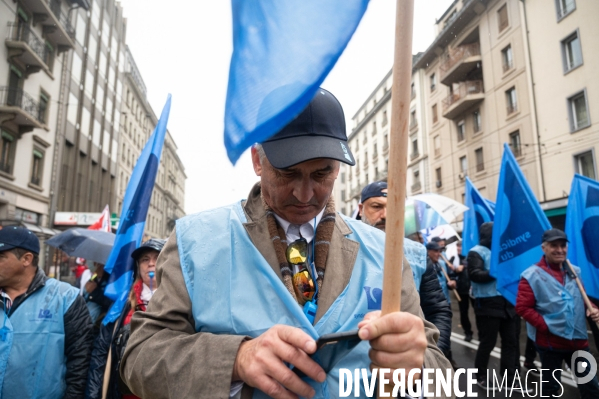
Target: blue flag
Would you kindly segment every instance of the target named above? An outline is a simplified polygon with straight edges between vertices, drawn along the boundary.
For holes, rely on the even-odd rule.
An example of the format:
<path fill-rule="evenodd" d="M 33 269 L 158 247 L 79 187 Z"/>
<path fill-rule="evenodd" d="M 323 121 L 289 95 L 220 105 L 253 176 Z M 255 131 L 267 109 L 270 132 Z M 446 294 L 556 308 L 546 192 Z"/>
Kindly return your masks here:
<path fill-rule="evenodd" d="M 465 204 L 469 209 L 464 214 L 462 241 L 462 254 L 467 254 L 471 248 L 479 243 L 479 229 L 482 224 L 486 222 L 490 222 L 494 220 L 494 215 L 495 203 L 484 198 L 481 195 L 468 177 L 466 179 Z"/>
<path fill-rule="evenodd" d="M 234 49 L 231 60 L 225 114 L 225 144 L 229 158 L 234 164 L 244 151 L 256 142 L 262 142 L 277 132 L 300 113 L 309 103 L 347 45 L 367 8 L 368 0 L 262 0 L 258 1 L 232 0 Z"/>
<path fill-rule="evenodd" d="M 495 216 L 492 241 L 490 274 L 497 279 L 497 288 L 502 295 L 513 304 L 515 305 L 520 275 L 523 271 L 540 260 L 543 253 L 541 249 L 541 238 L 544 231 L 551 228 L 550 224 L 534 195 L 508 145 L 504 143 L 504 150 L 500 172 Z"/>
<path fill-rule="evenodd" d="M 599 253 L 596 247 L 599 234 L 599 182 L 577 174 L 573 178 L 567 209 L 566 220 L 566 231 L 569 241 L 568 256 L 572 264 L 579 266 L 581 270 L 581 279 L 589 296 L 599 299 Z"/>
<path fill-rule="evenodd" d="M 126 302 L 133 280 L 133 274 L 135 263 L 131 256 L 132 252 L 141 244 L 145 223 L 159 165 L 164 142 L 171 103 L 171 98 L 169 94 L 158 123 L 143 150 L 134 168 L 126 190 L 119 226 L 112 251 L 105 266 L 105 271 L 111 273 L 110 278 L 105 290 L 105 295 L 115 301 L 103 321 L 105 325 L 115 320 L 119 317 Z"/>

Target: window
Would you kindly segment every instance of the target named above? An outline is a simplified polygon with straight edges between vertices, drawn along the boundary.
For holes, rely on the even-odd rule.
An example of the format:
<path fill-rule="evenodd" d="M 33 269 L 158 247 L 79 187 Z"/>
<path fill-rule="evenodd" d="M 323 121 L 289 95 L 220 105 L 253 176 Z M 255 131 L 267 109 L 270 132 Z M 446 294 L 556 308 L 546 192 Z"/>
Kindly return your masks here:
<path fill-rule="evenodd" d="M 36 186 L 41 186 L 42 177 L 43 171 L 43 164 L 44 152 L 34 147 L 33 152 L 33 158 L 32 163 L 30 183 Z"/>
<path fill-rule="evenodd" d="M 436 123 L 438 120 L 437 104 L 434 104 L 432 107 L 432 119 L 433 123 Z"/>
<path fill-rule="evenodd" d="M 341 200 L 344 201 L 346 200 L 346 192 L 345 190 L 341 190 Z"/>
<path fill-rule="evenodd" d="M 10 174 L 12 174 L 12 169 L 14 160 L 14 156 L 16 144 L 15 137 L 7 132 L 2 130 L 1 135 L 0 171 Z"/>
<path fill-rule="evenodd" d="M 418 140 L 417 138 L 413 138 L 411 141 L 412 145 L 412 149 L 411 158 L 414 159 L 418 157 L 419 155 Z"/>
<path fill-rule="evenodd" d="M 482 129 L 482 121 L 481 117 L 480 110 L 475 110 L 472 115 L 473 121 L 473 129 L 474 133 L 477 133 L 481 131 Z"/>
<path fill-rule="evenodd" d="M 435 169 L 436 183 L 436 187 L 438 188 L 442 187 L 442 174 L 441 169 L 440 167 Z"/>
<path fill-rule="evenodd" d="M 388 134 L 386 134 L 384 135 L 383 146 L 383 150 L 384 150 L 388 149 L 389 145 L 388 136 Z"/>
<path fill-rule="evenodd" d="M 482 147 L 475 150 L 476 164 L 476 172 L 480 172 L 484 170 L 484 160 L 483 149 Z"/>
<path fill-rule="evenodd" d="M 413 81 L 411 84 L 411 99 L 414 99 L 416 96 L 415 85 Z"/>
<path fill-rule="evenodd" d="M 460 172 L 466 175 L 468 171 L 467 158 L 466 156 L 463 156 L 459 158 L 460 170 Z"/>
<path fill-rule="evenodd" d="M 434 146 L 435 156 L 439 156 L 441 153 L 441 143 L 440 136 L 438 135 L 434 137 Z"/>
<path fill-rule="evenodd" d="M 431 92 L 435 91 L 437 83 L 436 75 L 434 72 L 430 77 L 430 88 Z"/>
<path fill-rule="evenodd" d="M 580 41 L 578 31 L 569 36 L 561 42 L 563 63 L 564 67 L 564 73 L 565 73 L 581 65 L 583 61 L 582 58 L 582 53 Z"/>
<path fill-rule="evenodd" d="M 378 154 L 378 147 L 376 142 L 373 142 L 373 159 L 377 158 Z"/>
<path fill-rule="evenodd" d="M 377 128 L 376 121 L 374 121 L 372 127 L 373 125 L 372 134 L 373 135 L 375 135 L 377 131 Z"/>
<path fill-rule="evenodd" d="M 569 115 L 571 123 L 571 131 L 573 132 L 589 126 L 590 126 L 590 120 L 588 112 L 588 106 L 586 94 L 586 90 L 576 94 L 568 99 L 569 107 Z"/>
<path fill-rule="evenodd" d="M 498 18 L 499 32 L 501 32 L 509 26 L 509 22 L 507 4 L 504 4 L 498 11 Z"/>
<path fill-rule="evenodd" d="M 591 150 L 576 155 L 574 156 L 575 162 L 575 172 L 592 179 L 597 180 L 596 170 L 593 151 Z"/>
<path fill-rule="evenodd" d="M 574 11 L 576 7 L 575 0 L 556 0 L 557 14 L 558 20 L 562 19 L 563 18 L 573 11 Z"/>
<path fill-rule="evenodd" d="M 382 126 L 386 126 L 388 122 L 387 111 L 385 111 L 387 110 L 383 111 L 382 122 Z"/>
<path fill-rule="evenodd" d="M 341 183 L 345 183 L 345 172 L 342 172 L 341 175 Z"/>
<path fill-rule="evenodd" d="M 518 157 L 522 155 L 522 152 L 521 143 L 519 131 L 516 131 L 509 134 L 509 141 L 511 149 L 514 155 L 514 156 Z"/>
<path fill-rule="evenodd" d="M 457 141 L 460 142 L 464 141 L 466 136 L 465 127 L 465 123 L 463 119 L 462 121 L 458 122 L 457 125 Z"/>
<path fill-rule="evenodd" d="M 507 111 L 507 115 L 510 115 L 518 111 L 517 104 L 516 90 L 515 87 L 513 87 L 511 88 L 505 92 L 506 96 Z"/>
<path fill-rule="evenodd" d="M 417 126 L 418 124 L 416 113 L 416 110 L 412 110 L 410 113 L 410 128 L 413 128 Z"/>
<path fill-rule="evenodd" d="M 47 121 L 48 108 L 49 102 L 49 98 L 47 94 L 43 92 L 40 93 L 39 104 L 39 109 L 38 120 L 46 125 Z"/>
<path fill-rule="evenodd" d="M 509 70 L 513 67 L 513 54 L 512 50 L 511 45 L 509 45 L 502 50 L 502 54 L 503 72 L 505 72 Z"/>

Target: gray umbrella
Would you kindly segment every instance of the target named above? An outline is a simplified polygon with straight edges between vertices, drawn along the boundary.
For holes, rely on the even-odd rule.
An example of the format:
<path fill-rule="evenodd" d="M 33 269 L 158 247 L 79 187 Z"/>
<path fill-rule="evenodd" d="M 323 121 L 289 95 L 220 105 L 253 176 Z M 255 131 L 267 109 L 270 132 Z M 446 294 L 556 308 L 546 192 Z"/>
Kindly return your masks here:
<path fill-rule="evenodd" d="M 115 234 L 97 230 L 92 230 L 81 228 L 71 228 L 57 235 L 46 241 L 47 244 L 63 251 L 71 256 L 80 257 L 100 263 L 105 264 L 108 259 L 114 243 L 115 238 Z"/>

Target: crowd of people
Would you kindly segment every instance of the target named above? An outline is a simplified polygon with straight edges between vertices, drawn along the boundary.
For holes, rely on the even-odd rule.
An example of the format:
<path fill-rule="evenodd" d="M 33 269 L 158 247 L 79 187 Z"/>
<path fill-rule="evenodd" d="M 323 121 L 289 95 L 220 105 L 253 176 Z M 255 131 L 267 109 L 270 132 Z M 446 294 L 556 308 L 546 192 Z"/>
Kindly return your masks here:
<path fill-rule="evenodd" d="M 344 113 L 333 94 L 321 88 L 306 109 L 273 137 L 251 149 L 253 168 L 260 180 L 245 199 L 231 205 L 181 218 L 168 240 L 147 240 L 131 254 L 137 264 L 128 304 L 115 322 L 101 322 L 112 302 L 103 294 L 109 277 L 101 264 L 94 264 L 94 272 L 79 267 L 78 288 L 45 276 L 38 266 L 40 247 L 37 237 L 28 230 L 14 227 L 0 229 L 0 289 L 3 323 L 0 333 L 0 398 L 162 398 L 339 397 L 339 369 L 368 368 L 418 370 L 459 368 L 451 351 L 452 317 L 450 302 L 457 299 L 465 341 L 472 342 L 474 334 L 468 312 L 473 306 L 479 341 L 475 362 L 480 387 L 493 390 L 486 378 L 490 354 L 501 336 L 501 369 L 510 379 L 519 369 L 520 317 L 527 321 L 529 342 L 525 367 L 534 368 L 535 351 L 539 354 L 543 368 L 556 370 L 577 351 L 588 351 L 585 315 L 593 322 L 599 321 L 598 308 L 586 309 L 575 281 L 576 268 L 567 262 L 567 236 L 560 230 L 550 229 L 539 239 L 544 256 L 522 274 L 516 307 L 501 295 L 490 272 L 492 222 L 480 226 L 480 242 L 464 256 L 460 248 L 448 259 L 445 239 L 432 236 L 425 245 L 421 233 L 404 239 L 404 254 L 396 259 L 402 263 L 401 312 L 380 315 L 386 221 L 387 183 L 378 181 L 363 188 L 357 219 L 337 214 L 331 193 L 341 163 L 356 164 L 347 142 Z M 324 353 L 315 342 L 324 334 L 358 330 L 359 344 Z M 583 399 L 599 397 L 597 376 L 578 387 Z M 557 382 L 545 385 L 543 394 L 555 393 Z"/>

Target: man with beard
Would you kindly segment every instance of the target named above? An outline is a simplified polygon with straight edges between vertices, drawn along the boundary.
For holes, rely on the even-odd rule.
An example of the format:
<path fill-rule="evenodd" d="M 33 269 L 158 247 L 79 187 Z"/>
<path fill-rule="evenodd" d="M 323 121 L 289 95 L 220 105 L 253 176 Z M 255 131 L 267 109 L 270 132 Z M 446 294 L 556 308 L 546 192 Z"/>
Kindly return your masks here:
<path fill-rule="evenodd" d="M 411 267 L 416 287 L 420 294 L 420 305 L 426 319 L 435 325 L 440 330 L 440 336 L 437 345 L 445 354 L 449 351 L 450 345 L 452 311 L 437 278 L 433 267 L 427 264 L 427 255 L 426 248 L 420 243 L 407 239 L 404 243 L 404 253 Z M 387 182 L 379 181 L 367 185 L 362 191 L 358 217 L 365 223 L 384 231 L 386 227 Z"/>

